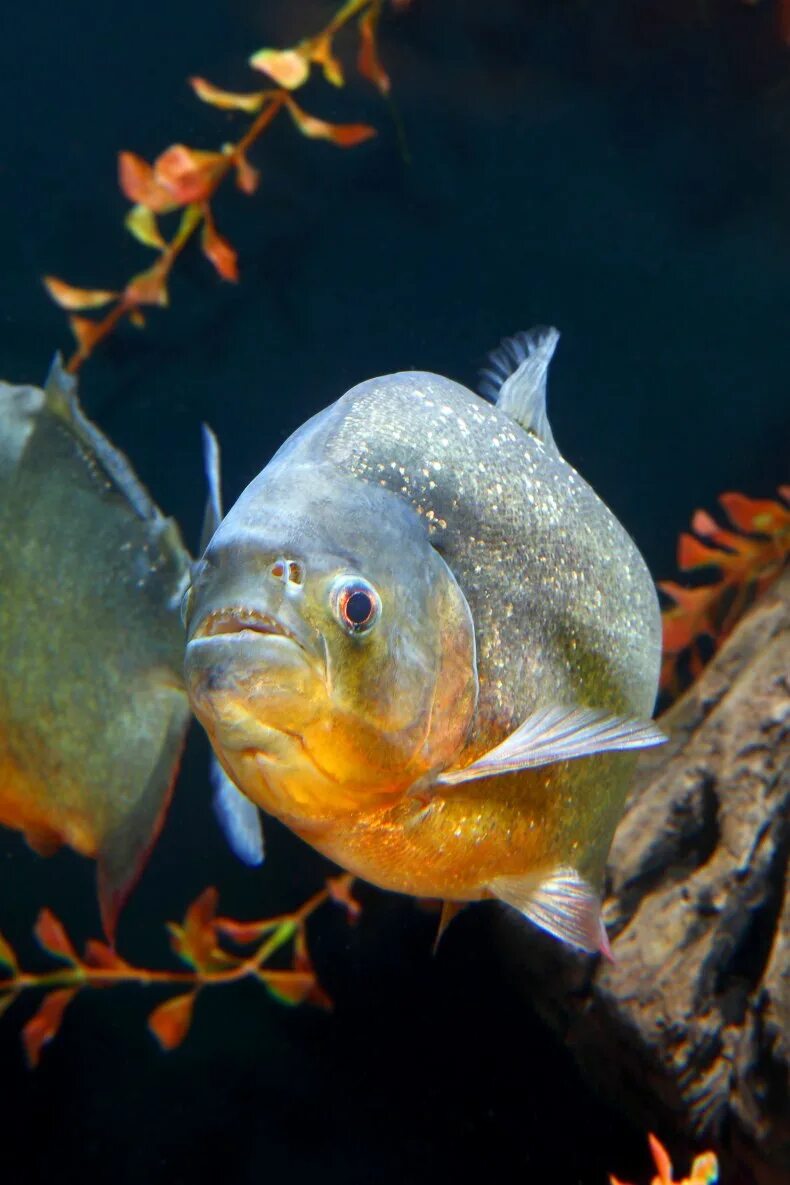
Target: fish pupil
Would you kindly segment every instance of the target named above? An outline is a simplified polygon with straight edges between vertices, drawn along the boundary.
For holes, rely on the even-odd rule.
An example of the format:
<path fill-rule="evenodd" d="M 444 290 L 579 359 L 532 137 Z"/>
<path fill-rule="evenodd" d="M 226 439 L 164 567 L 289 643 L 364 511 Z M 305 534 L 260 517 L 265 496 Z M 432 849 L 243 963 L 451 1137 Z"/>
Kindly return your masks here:
<path fill-rule="evenodd" d="M 364 590 L 358 589 L 351 592 L 344 605 L 344 614 L 349 624 L 358 627 L 364 626 L 370 619 L 373 614 L 374 608 L 371 596 Z"/>

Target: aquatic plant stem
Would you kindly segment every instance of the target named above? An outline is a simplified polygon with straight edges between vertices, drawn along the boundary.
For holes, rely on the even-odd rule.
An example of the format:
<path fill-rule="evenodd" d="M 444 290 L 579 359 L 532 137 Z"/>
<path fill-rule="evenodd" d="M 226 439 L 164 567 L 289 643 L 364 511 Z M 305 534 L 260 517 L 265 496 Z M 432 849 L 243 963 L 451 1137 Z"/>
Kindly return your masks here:
<path fill-rule="evenodd" d="M 157 285 L 157 290 L 161 291 L 179 255 L 208 216 L 209 202 L 228 174 L 268 127 L 286 103 L 287 91 L 281 89 L 271 92 L 267 103 L 241 139 L 225 153 L 225 162 L 218 166 L 204 200 L 186 205 L 176 233 L 166 245 L 156 263 L 143 276 Z M 90 336 L 80 342 L 66 364 L 66 371 L 76 375 L 82 365 L 102 341 L 107 338 L 124 318 L 140 315 L 141 306 L 152 302 L 146 298 L 146 289 L 140 283 L 141 276 L 136 276 L 125 288 L 118 302 L 102 319 L 95 323 Z"/>

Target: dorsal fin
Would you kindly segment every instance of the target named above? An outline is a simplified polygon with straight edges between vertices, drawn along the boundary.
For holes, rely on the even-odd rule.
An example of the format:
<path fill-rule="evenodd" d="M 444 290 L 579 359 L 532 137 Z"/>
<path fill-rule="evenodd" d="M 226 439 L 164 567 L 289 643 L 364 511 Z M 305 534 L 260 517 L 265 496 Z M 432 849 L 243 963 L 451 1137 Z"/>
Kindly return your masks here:
<path fill-rule="evenodd" d="M 202 434 L 204 457 L 204 465 L 208 489 L 198 554 L 202 555 L 223 517 L 222 508 L 219 442 L 212 430 L 205 422 L 202 426 Z"/>
<path fill-rule="evenodd" d="M 478 389 L 482 395 L 493 400 L 497 406 L 554 452 L 558 452 L 548 420 L 546 408 L 546 384 L 548 367 L 559 339 L 559 333 L 555 328 L 535 327 L 530 330 L 503 340 L 498 348 L 489 354 L 487 366 L 481 371 Z"/>

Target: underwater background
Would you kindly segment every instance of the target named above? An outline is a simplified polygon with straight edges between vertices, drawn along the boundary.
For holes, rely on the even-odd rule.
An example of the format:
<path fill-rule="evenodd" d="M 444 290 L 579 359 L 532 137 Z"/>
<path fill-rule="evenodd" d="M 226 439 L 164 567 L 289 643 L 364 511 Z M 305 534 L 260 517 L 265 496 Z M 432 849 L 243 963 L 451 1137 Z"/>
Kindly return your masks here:
<path fill-rule="evenodd" d="M 308 105 L 327 119 L 372 121 L 380 136 L 350 153 L 304 141 L 279 121 L 254 155 L 263 179 L 254 199 L 227 192 L 217 202 L 219 224 L 240 252 L 241 284 L 222 284 L 195 251 L 173 273 L 170 311 L 152 314 L 146 333 L 122 332 L 86 366 L 80 385 L 85 409 L 128 456 L 164 511 L 175 516 L 195 549 L 204 499 L 199 423 L 210 421 L 222 443 L 224 492 L 228 505 L 291 431 L 359 380 L 401 368 L 430 369 L 472 385 L 487 352 L 504 335 L 537 323 L 556 324 L 563 334 L 549 380 L 549 411 L 558 445 L 633 534 L 656 577 L 673 577 L 675 541 L 693 511 L 729 488 L 766 497 L 789 475 L 790 51 L 781 44 L 775 5 L 473 0 L 418 0 L 382 26 L 380 44 L 408 147 L 408 163 L 386 105 L 360 80 L 339 93 L 316 82 Z M 79 997 L 36 1073 L 26 1071 L 14 1017 L 0 1024 L 0 1163 L 25 1181 L 224 1182 L 412 1183 L 480 1179 L 595 1185 L 609 1170 L 628 1180 L 646 1179 L 644 1136 L 584 1087 L 569 1055 L 534 1016 L 518 984 L 511 949 L 530 943 L 530 933 L 487 904 L 465 912 L 431 956 L 436 917 L 407 900 L 362 887 L 363 916 L 351 930 L 338 912 L 321 912 L 311 928 L 313 956 L 336 1010 L 285 1009 L 251 985 L 204 994 L 185 1045 L 166 1057 L 146 1031 L 145 1016 L 160 996 L 128 987 Z M 42 382 L 55 348 L 70 348 L 64 316 L 45 296 L 39 277 L 48 271 L 86 286 L 114 286 L 146 260 L 120 225 L 127 206 L 115 183 L 115 153 L 125 147 L 150 159 L 174 140 L 208 148 L 234 136 L 235 120 L 197 104 L 184 80 L 197 73 L 238 91 L 256 84 L 243 62 L 260 45 L 290 45 L 327 22 L 333 3 L 271 0 L 122 5 L 32 0 L 4 15 L 0 76 L 2 173 L 0 371 L 9 382 Z M 208 882 L 219 887 L 223 914 L 266 916 L 294 907 L 322 884 L 328 864 L 270 819 L 264 868 L 244 870 L 227 851 L 209 808 L 208 745 L 195 725 L 164 834 L 121 921 L 119 948 L 138 962 L 167 960 L 165 927 Z M 34 962 L 31 928 L 40 905 L 53 906 L 77 939 L 99 933 L 92 865 L 67 852 L 43 862 L 11 831 L 0 831 L 0 929 Z"/>

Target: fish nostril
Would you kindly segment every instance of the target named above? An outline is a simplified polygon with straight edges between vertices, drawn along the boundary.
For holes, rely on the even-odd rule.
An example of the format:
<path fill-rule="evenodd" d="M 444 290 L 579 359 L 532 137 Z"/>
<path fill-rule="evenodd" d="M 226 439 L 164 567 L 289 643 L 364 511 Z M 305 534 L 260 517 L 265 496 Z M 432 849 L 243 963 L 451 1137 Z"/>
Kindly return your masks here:
<path fill-rule="evenodd" d="M 270 570 L 273 577 L 287 585 L 296 586 L 301 586 L 304 581 L 304 572 L 303 565 L 297 561 L 292 560 L 280 557 L 273 564 Z"/>

